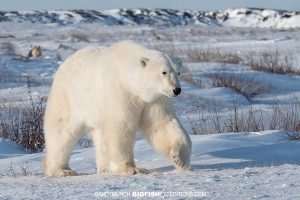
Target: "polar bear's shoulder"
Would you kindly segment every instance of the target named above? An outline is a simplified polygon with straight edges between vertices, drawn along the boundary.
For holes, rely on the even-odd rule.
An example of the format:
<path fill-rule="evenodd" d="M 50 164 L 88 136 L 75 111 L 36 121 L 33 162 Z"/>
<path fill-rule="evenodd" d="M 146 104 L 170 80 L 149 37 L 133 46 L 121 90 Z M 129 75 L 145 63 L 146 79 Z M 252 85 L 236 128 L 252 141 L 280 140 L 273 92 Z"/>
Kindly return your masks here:
<path fill-rule="evenodd" d="M 110 47 L 108 48 L 113 52 L 117 52 L 123 54 L 127 54 L 131 56 L 129 57 L 133 57 L 133 55 L 141 57 L 142 56 L 147 57 L 148 55 L 157 54 L 158 54 L 158 52 L 147 48 L 142 45 L 130 40 L 123 40 L 125 41 L 121 41 L 114 44 Z"/>
<path fill-rule="evenodd" d="M 129 48 L 142 49 L 146 49 L 145 47 L 131 40 L 122 40 L 124 41 L 120 41 L 116 43 L 111 46 L 113 48 Z"/>
<path fill-rule="evenodd" d="M 89 47 L 85 47 L 75 52 L 73 55 L 88 55 L 98 53 L 102 53 L 108 48 L 105 46 L 87 46 Z"/>
<path fill-rule="evenodd" d="M 91 58 L 95 58 L 101 55 L 106 51 L 107 47 L 103 46 L 89 46 L 78 50 L 70 56 L 65 60 L 64 65 L 66 65 L 73 64 L 74 62 L 90 60 Z"/>

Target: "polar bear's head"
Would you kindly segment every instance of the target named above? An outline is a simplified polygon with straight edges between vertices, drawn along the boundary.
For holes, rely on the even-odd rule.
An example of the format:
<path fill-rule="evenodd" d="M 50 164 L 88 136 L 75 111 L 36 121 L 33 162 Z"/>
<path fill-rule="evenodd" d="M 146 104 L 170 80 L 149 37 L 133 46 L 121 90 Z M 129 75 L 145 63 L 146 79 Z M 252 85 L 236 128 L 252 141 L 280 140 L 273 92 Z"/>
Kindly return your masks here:
<path fill-rule="evenodd" d="M 132 75 L 130 81 L 131 88 L 136 92 L 137 92 L 140 98 L 147 102 L 151 102 L 156 100 L 158 98 L 163 95 L 170 97 L 174 97 L 180 94 L 181 88 L 178 76 L 180 75 L 179 69 L 179 65 L 174 58 L 167 56 L 155 51 L 152 55 L 145 57 L 140 57 L 136 71 Z"/>

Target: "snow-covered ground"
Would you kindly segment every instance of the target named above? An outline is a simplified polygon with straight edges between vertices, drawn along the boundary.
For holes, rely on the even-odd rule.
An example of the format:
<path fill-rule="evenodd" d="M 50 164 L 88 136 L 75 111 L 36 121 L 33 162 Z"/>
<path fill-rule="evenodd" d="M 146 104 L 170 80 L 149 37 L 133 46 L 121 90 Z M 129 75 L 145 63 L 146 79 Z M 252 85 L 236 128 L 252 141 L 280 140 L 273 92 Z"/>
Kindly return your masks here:
<path fill-rule="evenodd" d="M 192 158 L 193 171 L 183 172 L 176 172 L 171 164 L 153 150 L 145 140 L 138 140 L 135 147 L 135 157 L 137 166 L 142 166 L 151 169 L 152 173 L 147 175 L 121 176 L 115 176 L 110 174 L 96 175 L 94 152 L 93 148 L 75 150 L 71 158 L 70 167 L 74 169 L 80 174 L 76 177 L 60 178 L 46 178 L 41 175 L 41 164 L 44 153 L 28 154 L 20 155 L 19 151 L 12 152 L 8 143 L 4 141 L 0 144 L 8 148 L 3 151 L 12 156 L 8 158 L 2 158 L 0 164 L 0 170 L 2 174 L 0 180 L 0 199 L 98 199 L 100 195 L 127 195 L 127 199 L 136 199 L 134 192 L 158 192 L 162 199 L 168 199 L 163 192 L 193 192 L 194 198 L 219 199 L 259 199 L 263 198 L 276 199 L 298 199 L 300 195 L 300 142 L 294 142 L 282 141 L 282 131 L 266 131 L 258 133 L 217 134 L 201 136 L 192 136 L 193 145 Z M 21 176 L 25 169 L 30 176 Z M 117 196 L 117 200 L 123 196 Z"/>
<path fill-rule="evenodd" d="M 289 18 L 288 12 L 239 9 L 235 10 L 225 10 L 229 18 L 222 22 L 221 26 L 202 24 L 186 26 L 159 26 L 139 25 L 129 22 L 125 25 L 108 26 L 98 21 L 82 22 L 82 13 L 60 11 L 47 13 L 41 12 L 4 13 L 0 17 L 9 19 L 0 21 L 0 108 L 11 105 L 22 105 L 30 100 L 26 76 L 31 75 L 31 93 L 33 98 L 47 97 L 54 73 L 64 59 L 79 48 L 91 45 L 107 46 L 114 42 L 125 39 L 131 39 L 149 46 L 154 46 L 171 51 L 175 47 L 177 56 L 186 58 L 187 50 L 191 52 L 202 50 L 211 52 L 232 53 L 242 59 L 237 63 L 221 63 L 215 60 L 211 62 L 194 59 L 186 59 L 182 81 L 182 93 L 174 101 L 175 109 L 186 130 L 191 134 L 195 125 L 208 123 L 205 117 L 213 112 L 225 118 L 233 114 L 234 105 L 238 103 L 239 109 L 247 111 L 251 108 L 255 114 L 263 116 L 264 131 L 228 133 L 226 127 L 220 134 L 202 135 L 204 130 L 215 131 L 210 127 L 200 127 L 196 135 L 191 135 L 193 145 L 192 160 L 193 171 L 183 172 L 176 172 L 168 161 L 156 153 L 152 149 L 142 137 L 138 137 L 135 147 L 136 164 L 152 170 L 149 175 L 117 176 L 109 174 L 96 175 L 94 152 L 93 148 L 82 149 L 78 146 L 74 151 L 69 165 L 79 173 L 78 177 L 56 178 L 43 178 L 41 167 L 44 153 L 28 154 L 12 141 L 0 138 L 0 199 L 102 199 L 102 195 L 120 195 L 114 199 L 120 199 L 124 194 L 128 198 L 136 199 L 133 192 L 158 192 L 161 199 L 168 199 L 168 192 L 194 192 L 191 198 L 222 199 L 300 199 L 300 141 L 288 141 L 284 131 L 268 129 L 275 97 L 280 106 L 290 105 L 300 97 L 300 65 L 300 29 L 272 29 L 281 27 L 289 28 L 294 26 L 292 22 L 283 20 L 293 20 L 298 23 L 299 13 L 291 13 Z M 285 62 L 285 55 L 295 73 L 279 74 L 253 70 L 246 61 L 253 51 L 259 55 L 263 52 L 276 50 L 280 52 L 280 61 Z M 230 88 L 214 86 L 212 74 L 233 74 L 253 86 L 260 86 L 253 96 L 247 97 Z M 32 45 L 41 45 L 43 52 L 40 58 L 24 59 Z M 105 12 L 124 21 L 131 19 L 127 11 L 114 10 Z M 149 14 L 145 11 L 135 11 L 137 16 L 140 12 L 155 20 L 162 19 L 165 11 L 156 11 Z M 68 23 L 49 23 L 50 18 L 57 18 Z M 273 15 L 262 21 L 259 16 Z M 255 25 L 272 28 L 250 28 Z M 153 13 L 160 13 L 160 17 L 154 18 Z M 174 199 L 186 199 L 183 197 L 174 197 Z M 170 12 L 165 19 L 170 19 Z M 232 27 L 244 25 L 240 28 Z M 184 79 L 184 75 L 191 76 Z M 42 18 L 47 14 L 48 18 Z M 262 25 L 257 20 L 261 20 Z"/>

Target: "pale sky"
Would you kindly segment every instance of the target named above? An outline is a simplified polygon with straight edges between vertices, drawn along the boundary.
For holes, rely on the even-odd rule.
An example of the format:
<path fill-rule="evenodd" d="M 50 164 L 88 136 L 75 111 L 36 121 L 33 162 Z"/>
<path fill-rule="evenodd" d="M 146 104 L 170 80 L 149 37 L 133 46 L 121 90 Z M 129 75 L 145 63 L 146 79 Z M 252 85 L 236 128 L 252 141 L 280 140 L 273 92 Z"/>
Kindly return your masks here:
<path fill-rule="evenodd" d="M 101 10 L 119 8 L 164 8 L 181 9 L 206 10 L 216 10 L 228 8 L 249 7 L 263 8 L 282 9 L 289 10 L 300 11 L 300 0 L 0 0 L 0 10 L 45 10 L 80 9 L 88 9 Z"/>

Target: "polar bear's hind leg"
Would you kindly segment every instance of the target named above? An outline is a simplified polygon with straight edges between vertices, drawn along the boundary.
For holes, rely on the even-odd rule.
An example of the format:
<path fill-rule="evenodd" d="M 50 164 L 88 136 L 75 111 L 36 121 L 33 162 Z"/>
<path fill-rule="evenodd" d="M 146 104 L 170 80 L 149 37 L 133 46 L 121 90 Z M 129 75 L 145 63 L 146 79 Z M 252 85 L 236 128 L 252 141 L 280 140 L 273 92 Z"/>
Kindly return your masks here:
<path fill-rule="evenodd" d="M 68 164 L 71 152 L 73 148 L 77 142 L 80 136 L 80 129 L 71 126 L 70 122 L 66 121 L 61 121 L 54 124 L 48 123 L 45 127 L 45 136 L 47 137 L 46 144 L 46 154 L 44 162 L 44 176 L 56 176 L 60 177 L 67 176 L 72 176 L 76 175 L 76 172 L 70 169 Z"/>

